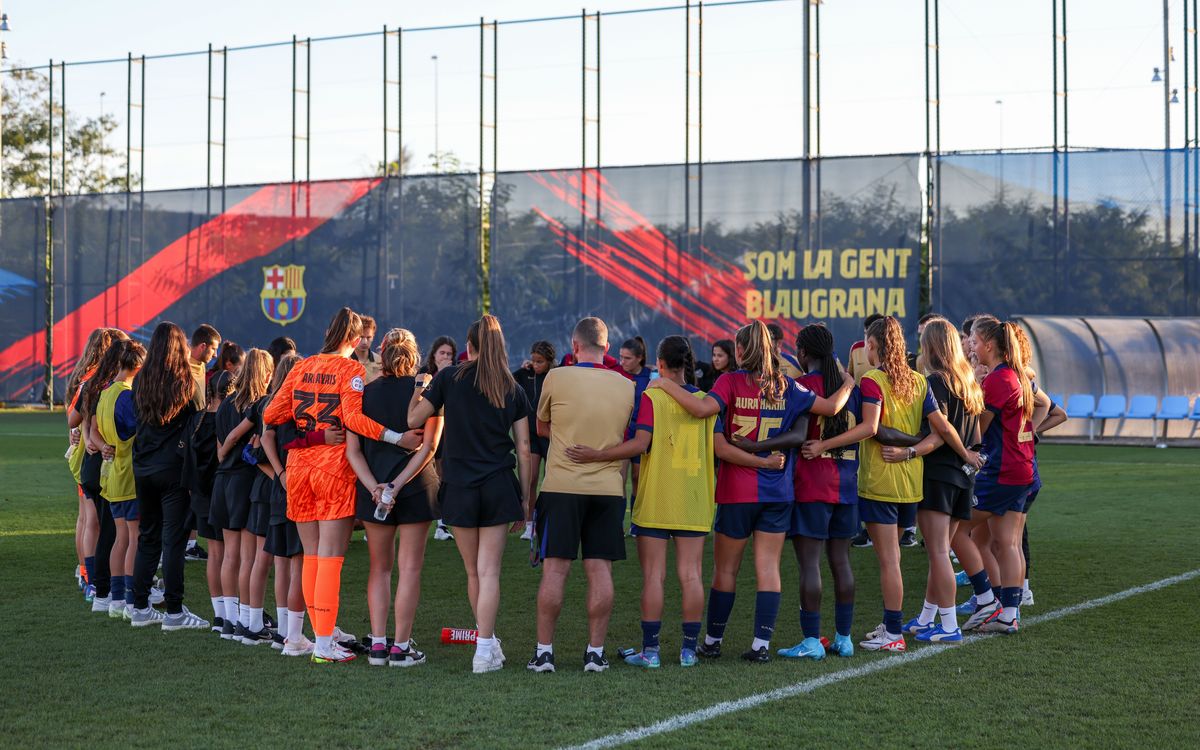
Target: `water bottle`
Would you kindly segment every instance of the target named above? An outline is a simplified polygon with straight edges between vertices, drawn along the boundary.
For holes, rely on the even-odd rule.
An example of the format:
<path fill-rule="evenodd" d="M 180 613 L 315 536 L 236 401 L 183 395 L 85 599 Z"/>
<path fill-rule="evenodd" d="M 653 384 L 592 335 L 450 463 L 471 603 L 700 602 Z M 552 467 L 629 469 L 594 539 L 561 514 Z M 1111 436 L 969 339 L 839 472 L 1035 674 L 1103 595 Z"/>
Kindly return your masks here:
<path fill-rule="evenodd" d="M 107 479 L 110 474 L 114 459 L 112 458 L 104 458 L 101 466 L 100 475 L 102 479 Z"/>
<path fill-rule="evenodd" d="M 971 477 L 977 474 L 978 469 L 968 464 L 964 463 L 962 466 L 962 470 L 967 477 Z M 972 446 L 970 450 L 974 452 L 978 452 L 983 448 L 982 444 L 977 444 L 979 445 Z M 985 465 L 987 461 L 987 455 L 981 455 L 981 459 Z"/>
<path fill-rule="evenodd" d="M 375 520 L 382 522 L 387 518 L 394 503 L 394 488 L 389 484 L 382 493 L 381 500 L 374 513 Z"/>

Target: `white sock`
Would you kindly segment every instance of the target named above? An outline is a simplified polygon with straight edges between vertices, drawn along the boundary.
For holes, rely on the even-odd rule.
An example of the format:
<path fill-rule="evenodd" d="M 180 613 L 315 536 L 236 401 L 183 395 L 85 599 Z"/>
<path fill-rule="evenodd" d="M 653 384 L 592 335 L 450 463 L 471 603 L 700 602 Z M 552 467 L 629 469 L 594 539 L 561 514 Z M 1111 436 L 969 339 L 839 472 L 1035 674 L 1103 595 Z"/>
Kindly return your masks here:
<path fill-rule="evenodd" d="M 596 647 L 589 644 L 587 647 L 587 652 L 595 654 L 600 657 L 603 657 L 603 646 Z"/>
<path fill-rule="evenodd" d="M 1028 578 L 1025 578 L 1023 582 L 1023 591 L 1026 591 L 1024 592 L 1030 591 L 1029 580 Z"/>
<path fill-rule="evenodd" d="M 297 642 L 303 637 L 303 625 L 305 614 L 305 610 L 296 611 L 286 610 L 286 620 L 281 620 L 281 624 L 286 622 L 287 640 Z"/>
<path fill-rule="evenodd" d="M 714 638 L 710 635 L 706 634 L 704 638 L 704 643 L 709 646 L 721 643 L 724 638 Z"/>
<path fill-rule="evenodd" d="M 214 616 L 224 619 L 225 613 L 225 608 L 224 597 L 210 597 L 212 604 Z"/>
<path fill-rule="evenodd" d="M 380 636 L 370 635 L 371 644 L 372 646 L 379 645 L 386 646 L 386 636 Z"/>
<path fill-rule="evenodd" d="M 540 656 L 544 654 L 553 654 L 553 644 L 543 644 L 539 642 L 537 645 L 536 655 Z"/>
<path fill-rule="evenodd" d="M 190 550 L 194 549 L 197 545 L 197 539 L 190 539 L 187 543 L 186 549 L 190 551 Z"/>
<path fill-rule="evenodd" d="M 976 606 L 985 606 L 990 604 L 995 601 L 995 597 L 990 587 L 983 595 L 976 594 Z"/>
<path fill-rule="evenodd" d="M 332 650 L 332 636 L 318 636 L 316 638 L 316 651 L 322 654 L 329 654 Z"/>
<path fill-rule="evenodd" d="M 936 604 L 931 604 L 928 600 L 924 600 L 922 610 L 918 618 L 918 624 L 921 626 L 925 626 L 931 624 L 938 612 L 938 608 Z"/>
<path fill-rule="evenodd" d="M 476 642 L 476 656 L 487 657 L 491 656 L 495 642 L 495 638 L 489 638 L 477 637 Z"/>
<path fill-rule="evenodd" d="M 752 642 L 751 649 L 756 651 L 763 648 L 769 648 L 770 641 L 761 639 L 756 637 Z"/>
<path fill-rule="evenodd" d="M 237 622 L 243 625 L 243 627 L 248 627 L 250 620 L 250 608 L 248 604 L 239 602 L 238 611 L 238 617 Z"/>
<path fill-rule="evenodd" d="M 263 607 L 248 607 L 248 628 L 251 632 L 256 633 L 260 632 L 263 628 Z"/>
<path fill-rule="evenodd" d="M 958 629 L 956 610 L 954 606 L 946 608 L 938 607 L 938 612 L 943 631 L 950 633 Z"/>
<path fill-rule="evenodd" d="M 408 650 L 411 644 L 411 640 L 404 640 L 406 641 L 399 642 L 399 641 L 394 644 L 397 647 L 402 651 Z"/>
<path fill-rule="evenodd" d="M 239 602 L 237 596 L 225 596 L 225 610 L 226 614 L 225 619 L 231 626 L 235 626 L 238 622 L 239 606 Z"/>
<path fill-rule="evenodd" d="M 1001 619 L 1007 622 L 1013 622 L 1018 616 L 1018 607 L 1004 607 L 1002 611 L 1000 619 Z"/>

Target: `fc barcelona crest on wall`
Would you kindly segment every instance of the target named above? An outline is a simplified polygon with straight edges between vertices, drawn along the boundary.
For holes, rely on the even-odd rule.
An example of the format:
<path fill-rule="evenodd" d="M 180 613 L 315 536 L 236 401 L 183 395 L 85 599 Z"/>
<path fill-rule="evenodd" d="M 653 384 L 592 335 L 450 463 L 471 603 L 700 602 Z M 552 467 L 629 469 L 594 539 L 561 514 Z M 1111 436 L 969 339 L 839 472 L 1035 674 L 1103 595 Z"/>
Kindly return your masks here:
<path fill-rule="evenodd" d="M 269 320 L 283 326 L 298 320 L 303 313 L 306 300 L 306 292 L 303 282 L 304 266 L 290 265 L 284 266 L 274 265 L 263 268 L 264 282 L 260 295 L 262 312 Z"/>

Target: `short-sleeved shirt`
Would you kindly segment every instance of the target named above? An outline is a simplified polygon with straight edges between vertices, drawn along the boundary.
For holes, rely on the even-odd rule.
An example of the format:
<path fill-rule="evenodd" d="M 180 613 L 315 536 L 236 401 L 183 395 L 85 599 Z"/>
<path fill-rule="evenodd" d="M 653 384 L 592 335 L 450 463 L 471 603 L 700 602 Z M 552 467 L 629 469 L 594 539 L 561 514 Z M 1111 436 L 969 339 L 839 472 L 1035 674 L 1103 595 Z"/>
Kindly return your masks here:
<path fill-rule="evenodd" d="M 861 339 L 853 344 L 849 352 L 848 359 L 848 371 L 855 379 L 857 384 L 861 384 L 862 377 L 871 369 L 867 355 L 865 344 Z"/>
<path fill-rule="evenodd" d="M 839 504 L 855 504 L 859 495 L 857 478 L 860 444 L 844 446 L 839 455 L 827 453 L 810 460 L 798 457 L 795 464 L 794 481 L 796 502 L 819 502 Z M 852 391 L 845 408 L 847 420 L 847 431 L 862 421 L 862 391 L 856 387 Z M 826 396 L 822 371 L 812 371 L 798 380 L 799 384 L 818 396 Z M 820 440 L 828 417 L 809 418 L 807 440 Z"/>
<path fill-rule="evenodd" d="M 929 389 L 940 410 L 959 436 L 965 446 L 970 447 L 978 417 L 967 413 L 964 402 L 950 391 L 949 387 L 941 373 L 935 372 L 928 376 Z M 968 489 L 974 485 L 974 479 L 963 471 L 963 461 L 960 455 L 948 445 L 944 445 L 924 457 L 924 470 L 926 478 Z"/>
<path fill-rule="evenodd" d="M 923 461 L 909 461 L 889 464 L 883 460 L 881 445 L 874 437 L 860 444 L 859 497 L 882 502 L 905 503 L 919 503 L 923 496 Z M 919 433 L 922 420 L 938 409 L 924 375 L 910 370 L 915 382 L 915 397 L 910 404 L 902 405 L 894 394 L 890 378 L 885 371 L 877 368 L 865 373 L 860 383 L 863 402 L 879 406 L 879 424 L 914 435 Z"/>
<path fill-rule="evenodd" d="M 235 406 L 235 398 L 231 395 L 223 400 L 216 413 L 215 422 L 215 430 L 218 444 L 223 443 L 229 435 L 243 420 L 253 408 L 253 403 L 245 410 L 240 410 Z M 245 463 L 242 458 L 242 451 L 249 442 L 252 436 L 252 431 L 247 431 L 230 449 L 224 458 L 218 463 L 217 473 L 221 474 L 247 470 L 253 470 L 253 466 Z"/>
<path fill-rule="evenodd" d="M 720 408 L 722 431 L 728 441 L 735 434 L 750 440 L 761 441 L 792 429 L 797 419 L 809 412 L 816 400 L 816 395 L 790 378 L 785 378 L 786 384 L 782 401 L 772 402 L 763 397 L 756 377 L 743 369 L 720 375 L 708 395 L 716 400 Z M 788 451 L 785 466 L 781 469 L 758 469 L 722 462 L 718 469 L 715 497 L 718 504 L 781 502 L 793 502 L 794 496 L 795 451 Z M 758 456 L 765 457 L 768 452 L 759 452 Z"/>
<path fill-rule="evenodd" d="M 611 448 L 623 442 L 633 406 L 634 383 L 619 373 L 590 362 L 552 369 L 547 375 L 537 409 L 537 420 L 551 423 L 551 439 L 542 491 L 555 493 L 612 496 L 624 494 L 624 481 L 621 474 L 623 461 L 575 463 L 566 456 L 565 450 L 572 445 L 583 445 L 598 449 Z"/>
<path fill-rule="evenodd" d="M 442 368 L 422 395 L 436 410 L 444 408 L 444 484 L 456 486 L 476 486 L 499 471 L 512 471 L 516 464 L 514 454 L 515 446 L 510 432 L 514 423 L 528 417 L 530 406 L 523 390 L 514 386 L 505 397 L 504 406 L 497 409 L 477 387 L 475 380 L 475 363 Z"/>
<path fill-rule="evenodd" d="M 363 413 L 395 432 L 404 432 L 424 425 L 409 425 L 407 421 L 408 410 L 415 387 L 415 378 L 411 376 L 398 377 L 386 375 L 366 385 L 363 397 Z M 364 437 L 362 443 L 364 456 L 374 478 L 380 482 L 389 482 L 395 479 L 405 468 L 416 453 L 392 444 Z M 397 490 L 396 497 L 401 498 L 425 494 L 435 490 L 439 479 L 431 460 L 419 474 Z M 369 490 L 359 482 L 357 491 L 360 498 L 371 495 Z"/>
<path fill-rule="evenodd" d="M 985 407 L 995 415 L 983 437 L 983 452 L 988 459 L 976 476 L 976 485 L 1005 485 L 1024 486 L 1033 483 L 1034 440 L 1032 427 L 1025 417 L 1021 401 L 1022 396 L 1019 378 L 1011 368 L 1000 363 L 985 379 L 982 385 Z"/>
<path fill-rule="evenodd" d="M 782 371 L 785 375 L 794 379 L 798 380 L 803 376 L 804 372 L 797 359 L 791 355 L 784 352 L 780 352 L 780 363 Z"/>

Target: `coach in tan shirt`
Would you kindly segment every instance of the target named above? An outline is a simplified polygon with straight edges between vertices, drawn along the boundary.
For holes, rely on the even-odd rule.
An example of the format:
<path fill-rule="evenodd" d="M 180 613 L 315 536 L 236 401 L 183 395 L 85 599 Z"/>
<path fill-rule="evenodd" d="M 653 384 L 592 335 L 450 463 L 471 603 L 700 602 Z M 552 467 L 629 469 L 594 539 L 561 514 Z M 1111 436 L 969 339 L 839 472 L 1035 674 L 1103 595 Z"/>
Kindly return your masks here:
<path fill-rule="evenodd" d="M 584 657 L 584 671 L 603 671 L 609 665 L 602 655 L 613 601 L 611 563 L 625 558 L 623 527 L 625 507 L 621 461 L 578 464 L 566 457 L 565 448 L 578 444 L 603 449 L 621 444 L 633 408 L 634 382 L 602 365 L 608 346 L 608 328 L 600 318 L 589 317 L 578 322 L 571 337 L 575 365 L 553 368 L 546 377 L 537 409 L 538 434 L 551 438 L 545 476 L 537 505 L 537 524 L 544 558 L 543 575 L 538 597 L 538 649 L 528 666 L 533 671 L 554 671 L 552 641 L 571 564 L 582 548 L 583 564 L 588 580 L 589 645 Z"/>

